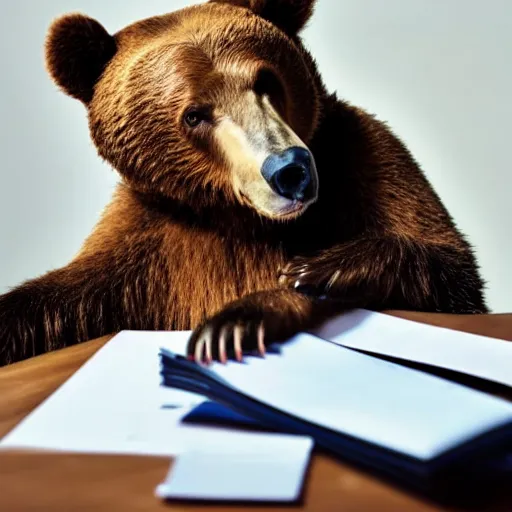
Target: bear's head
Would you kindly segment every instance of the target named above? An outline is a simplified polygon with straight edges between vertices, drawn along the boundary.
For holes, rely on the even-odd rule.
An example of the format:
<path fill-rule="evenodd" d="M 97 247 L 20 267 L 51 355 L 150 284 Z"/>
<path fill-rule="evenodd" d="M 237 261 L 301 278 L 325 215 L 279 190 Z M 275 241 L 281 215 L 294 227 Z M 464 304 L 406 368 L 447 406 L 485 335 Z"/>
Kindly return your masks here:
<path fill-rule="evenodd" d="M 115 168 L 130 187 L 142 193 L 167 199 L 195 208 L 237 205 L 250 208 L 270 220 L 284 220 L 296 218 L 318 197 L 318 180 L 314 160 L 308 146 L 318 122 L 322 86 L 313 60 L 303 47 L 298 35 L 312 14 L 314 0 L 212 0 L 206 3 L 135 23 L 111 36 L 99 22 L 80 14 L 70 14 L 57 19 L 50 28 L 46 44 L 47 67 L 55 82 L 68 94 L 84 103 L 88 112 L 91 135 L 100 155 Z"/>

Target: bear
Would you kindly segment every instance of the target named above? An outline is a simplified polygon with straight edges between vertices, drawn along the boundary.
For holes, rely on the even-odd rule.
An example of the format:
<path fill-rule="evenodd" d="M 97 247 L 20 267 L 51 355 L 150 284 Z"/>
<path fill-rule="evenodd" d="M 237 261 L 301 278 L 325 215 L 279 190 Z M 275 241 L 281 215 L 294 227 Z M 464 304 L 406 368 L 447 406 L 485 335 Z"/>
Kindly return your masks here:
<path fill-rule="evenodd" d="M 166 14 L 137 21 L 112 35 L 97 21 L 81 13 L 65 14 L 51 23 L 45 45 L 46 67 L 57 88 L 84 105 L 96 152 L 119 174 L 120 181 L 109 205 L 75 257 L 67 265 L 20 284 L 0 297 L 0 363 L 4 365 L 122 330 L 191 330 L 187 357 L 200 363 L 243 359 L 248 353 L 264 356 L 268 346 L 318 325 L 328 317 L 357 307 L 378 311 L 394 309 L 461 314 L 486 314 L 485 287 L 474 252 L 405 144 L 374 115 L 327 90 L 315 60 L 300 35 L 313 14 L 316 0 L 212 0 Z"/>

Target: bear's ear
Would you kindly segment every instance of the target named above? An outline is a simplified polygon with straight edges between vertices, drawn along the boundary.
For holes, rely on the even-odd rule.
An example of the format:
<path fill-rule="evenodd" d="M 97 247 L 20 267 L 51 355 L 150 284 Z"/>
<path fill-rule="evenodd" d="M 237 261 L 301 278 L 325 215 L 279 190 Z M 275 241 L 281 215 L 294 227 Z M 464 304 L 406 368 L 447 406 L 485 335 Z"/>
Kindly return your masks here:
<path fill-rule="evenodd" d="M 116 43 L 114 37 L 110 35 L 100 23 L 86 16 L 79 14 L 69 14 L 55 20 L 49 29 L 45 47 L 45 56 L 47 69 L 54 81 L 64 92 L 86 104 L 90 102 L 93 96 L 94 87 L 108 63 L 116 53 Z"/>
<path fill-rule="evenodd" d="M 303 29 L 313 13 L 314 7 L 316 0 L 211 0 L 209 1 L 220 3 L 226 3 L 251 9 L 255 13 L 278 27 L 290 36 L 295 36 Z"/>

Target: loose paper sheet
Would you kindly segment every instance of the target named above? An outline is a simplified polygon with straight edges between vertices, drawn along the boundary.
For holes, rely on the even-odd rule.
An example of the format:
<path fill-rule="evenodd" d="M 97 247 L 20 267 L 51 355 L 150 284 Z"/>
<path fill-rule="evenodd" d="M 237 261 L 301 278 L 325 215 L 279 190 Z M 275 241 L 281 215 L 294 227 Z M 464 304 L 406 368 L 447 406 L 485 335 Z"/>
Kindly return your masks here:
<path fill-rule="evenodd" d="M 279 453 L 278 446 L 287 439 L 288 446 L 298 449 L 296 455 L 306 461 L 309 456 L 307 444 L 276 434 L 245 432 L 233 429 L 196 426 L 179 423 L 181 418 L 194 407 L 204 401 L 204 397 L 191 393 L 160 387 L 158 352 L 162 346 L 183 355 L 190 332 L 136 332 L 124 331 L 113 338 L 51 396 L 36 409 L 0 442 L 0 448 L 21 448 L 55 450 L 73 452 L 170 456 L 186 452 L 192 447 L 195 451 L 208 450 L 213 446 L 218 450 L 242 451 L 253 446 L 258 447 L 267 446 Z"/>
<path fill-rule="evenodd" d="M 331 319 L 312 333 L 318 336 L 344 346 L 386 356 L 393 357 L 455 371 L 512 387 L 512 342 L 476 335 L 428 325 L 365 310 L 356 310 Z"/>
<path fill-rule="evenodd" d="M 240 449 L 236 446 L 227 447 L 221 452 L 213 446 L 205 450 L 182 453 L 177 459 L 164 482 L 157 487 L 156 494 L 162 499 L 197 500 L 219 500 L 289 502 L 295 502 L 300 496 L 309 459 L 305 454 L 309 454 L 314 446 L 311 439 L 302 437 L 280 438 L 278 442 L 268 442 L 266 437 L 260 442 L 251 445 L 250 449 Z"/>

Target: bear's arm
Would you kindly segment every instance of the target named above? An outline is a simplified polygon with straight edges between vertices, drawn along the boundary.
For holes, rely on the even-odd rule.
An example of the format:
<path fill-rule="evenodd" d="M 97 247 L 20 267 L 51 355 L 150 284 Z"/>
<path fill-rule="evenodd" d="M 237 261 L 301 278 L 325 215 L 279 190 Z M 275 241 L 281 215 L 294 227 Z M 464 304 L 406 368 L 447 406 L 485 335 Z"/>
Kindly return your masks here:
<path fill-rule="evenodd" d="M 158 318 L 160 312 L 152 304 L 151 296 L 157 292 L 160 280 L 155 280 L 152 288 L 141 284 L 147 273 L 145 262 L 127 259 L 117 262 L 113 253 L 78 259 L 64 267 L 27 282 L 0 297 L 0 366 L 50 351 L 115 332 L 122 328 L 135 328 L 154 327 L 163 324 L 164 318 Z"/>
<path fill-rule="evenodd" d="M 378 310 L 391 309 L 400 309 L 461 314 L 483 313 L 488 312 L 482 290 L 483 284 L 478 273 L 474 257 L 470 251 L 445 245 L 438 245 L 392 236 L 362 239 L 332 247 L 311 258 L 297 258 L 283 270 L 281 283 L 290 287 L 310 288 L 314 293 L 323 294 L 339 303 L 340 309 L 356 307 Z"/>

